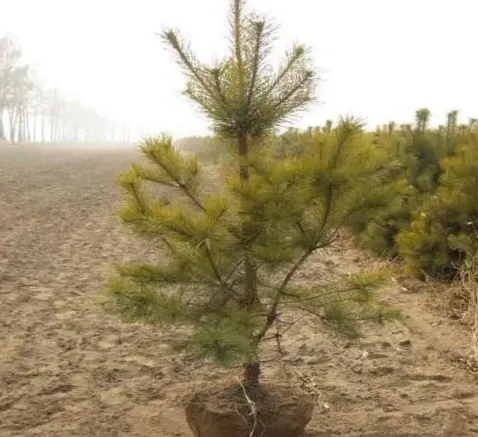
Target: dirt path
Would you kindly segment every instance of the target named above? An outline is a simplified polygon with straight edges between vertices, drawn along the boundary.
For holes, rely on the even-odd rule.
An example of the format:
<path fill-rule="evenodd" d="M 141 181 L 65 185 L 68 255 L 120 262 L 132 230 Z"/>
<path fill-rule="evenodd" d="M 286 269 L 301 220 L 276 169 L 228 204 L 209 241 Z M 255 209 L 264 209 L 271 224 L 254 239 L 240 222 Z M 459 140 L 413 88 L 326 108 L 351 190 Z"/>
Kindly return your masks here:
<path fill-rule="evenodd" d="M 215 369 L 183 361 L 168 354 L 160 339 L 169 333 L 142 326 L 121 325 L 114 319 L 105 317 L 95 305 L 93 295 L 104 279 L 111 261 L 155 255 L 149 248 L 140 247 L 111 216 L 119 204 L 119 193 L 111 180 L 135 155 L 124 148 L 117 153 L 93 149 L 29 149 L 0 151 L 0 436 L 101 436 L 190 437 L 177 399 L 202 381 L 210 382 L 231 377 L 231 370 Z M 325 336 L 313 320 L 306 320 L 301 329 L 291 330 L 285 345 L 288 354 L 282 361 L 265 365 L 265 378 L 291 378 L 317 394 L 317 409 L 307 434 L 317 436 L 397 436 L 478 436 L 478 386 L 470 373 L 452 363 L 454 355 L 465 351 L 467 341 L 455 326 L 426 309 L 424 295 L 404 292 L 396 285 L 386 297 L 410 316 L 407 326 L 396 323 L 377 328 L 367 327 L 368 335 L 359 345 L 346 345 L 343 341 Z M 301 274 L 300 280 L 317 280 L 326 269 L 355 269 L 366 260 L 358 260 L 356 251 L 336 249 L 327 255 L 318 255 Z"/>

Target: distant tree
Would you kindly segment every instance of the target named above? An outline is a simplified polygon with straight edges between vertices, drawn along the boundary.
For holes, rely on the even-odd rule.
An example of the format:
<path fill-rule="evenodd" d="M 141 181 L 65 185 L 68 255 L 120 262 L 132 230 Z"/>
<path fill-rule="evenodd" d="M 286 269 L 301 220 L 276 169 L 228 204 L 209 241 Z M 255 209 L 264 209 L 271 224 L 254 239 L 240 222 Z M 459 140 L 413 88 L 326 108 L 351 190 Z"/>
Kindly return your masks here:
<path fill-rule="evenodd" d="M 416 111 L 416 123 L 418 132 L 423 135 L 428 126 L 429 121 L 431 113 L 429 109 L 426 108 L 422 108 Z"/>
<path fill-rule="evenodd" d="M 475 133 L 467 137 L 455 151 L 453 156 L 444 158 L 441 163 L 443 170 L 438 188 L 434 196 L 427 198 L 421 207 L 415 211 L 411 225 L 405 228 L 398 236 L 398 240 L 401 254 L 405 259 L 410 272 L 420 277 L 429 276 L 445 280 L 455 279 L 460 270 L 462 264 L 470 254 L 477 254 L 478 245 L 478 139 Z"/>
<path fill-rule="evenodd" d="M 47 141 L 47 135 L 51 142 L 77 141 L 81 138 L 85 141 L 96 141 L 115 140 L 116 125 L 95 111 L 78 102 L 67 101 L 57 88 L 46 89 L 38 82 L 30 65 L 23 62 L 21 49 L 11 37 L 1 37 L 0 42 L 0 141 L 4 141 L 8 138 L 12 142 L 36 141 L 38 137 L 38 125 L 40 121 L 40 138 L 42 142 Z"/>
<path fill-rule="evenodd" d="M 331 120 L 327 120 L 326 123 L 325 128 L 326 132 L 330 132 L 332 128 L 333 124 L 333 121 Z"/>
<path fill-rule="evenodd" d="M 6 137 L 3 117 L 6 110 L 11 107 L 15 84 L 15 78 L 17 71 L 18 63 L 21 58 L 21 51 L 11 37 L 0 38 L 0 140 L 6 140 Z"/>
<path fill-rule="evenodd" d="M 392 122 L 389 122 L 387 127 L 389 139 L 391 139 L 393 135 L 394 131 L 395 133 L 396 123 L 394 121 L 390 121 Z"/>
<path fill-rule="evenodd" d="M 23 65 L 15 68 L 12 70 L 11 91 L 9 97 L 8 107 L 10 130 L 10 141 L 14 143 L 17 139 L 20 143 L 27 139 L 28 113 L 29 101 L 34 88 L 34 84 L 31 75 L 31 71 L 29 65 Z"/>
<path fill-rule="evenodd" d="M 303 153 L 304 149 L 305 141 L 304 135 L 296 128 L 290 128 L 285 132 L 276 138 L 275 144 L 276 154 L 275 152 L 276 157 L 280 159 L 284 157 L 298 156 Z"/>
<path fill-rule="evenodd" d="M 447 115 L 447 125 L 446 129 L 447 133 L 447 137 L 446 141 L 447 147 L 447 153 L 449 157 L 453 154 L 453 150 L 455 145 L 454 143 L 458 114 L 458 110 L 452 110 Z"/>

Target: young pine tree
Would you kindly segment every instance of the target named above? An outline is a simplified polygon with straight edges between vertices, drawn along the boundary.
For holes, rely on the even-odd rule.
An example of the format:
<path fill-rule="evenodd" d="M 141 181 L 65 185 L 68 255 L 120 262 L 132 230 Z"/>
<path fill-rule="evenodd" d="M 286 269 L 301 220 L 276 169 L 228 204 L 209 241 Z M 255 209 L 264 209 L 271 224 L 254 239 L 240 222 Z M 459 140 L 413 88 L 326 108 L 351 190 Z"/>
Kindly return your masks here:
<path fill-rule="evenodd" d="M 257 387 L 260 371 L 259 345 L 267 338 L 268 331 L 276 325 L 280 328 L 280 315 L 285 306 L 315 314 L 324 323 L 350 335 L 357 334 L 357 322 L 364 318 L 383 319 L 390 311 L 373 298 L 372 292 L 382 275 L 350 276 L 341 284 L 297 286 L 292 281 L 294 275 L 312 253 L 333 243 L 340 228 L 371 201 L 368 194 L 386 165 L 386 157 L 363 139 L 360 123 L 352 119 L 343 120 L 326 138 L 313 131 L 302 156 L 277 159 L 267 147 L 270 136 L 284 123 L 313 101 L 317 77 L 309 61 L 307 48 L 296 44 L 287 54 L 284 62 L 275 73 L 271 73 L 267 61 L 275 29 L 263 19 L 243 12 L 244 0 L 233 0 L 230 17 L 231 33 L 231 52 L 223 62 L 210 66 L 199 63 L 175 31 L 167 30 L 161 36 L 175 54 L 188 79 L 185 95 L 197 104 L 210 120 L 215 134 L 231 146 L 235 164 L 226 168 L 220 185 L 208 191 L 201 178 L 202 169 L 195 157 L 181 155 L 174 147 L 171 138 L 165 135 L 144 140 L 140 150 L 150 164 L 134 164 L 121 176 L 126 202 L 120 218 L 146 238 L 155 239 L 165 252 L 163 261 L 156 264 L 120 264 L 107 289 L 104 307 L 130 321 L 188 326 L 174 344 L 202 358 L 214 358 L 225 364 L 239 362 L 244 363 L 244 384 Z M 145 189 L 146 181 L 166 188 L 157 198 Z"/>
<path fill-rule="evenodd" d="M 444 280 L 450 280 L 455 279 L 460 270 L 462 263 L 475 256 L 478 251 L 478 137 L 475 132 L 470 132 L 466 138 L 462 137 L 460 146 L 455 146 L 455 154 L 442 160 L 441 165 L 443 172 L 440 178 L 440 184 L 434 196 L 426 201 L 415 213 L 410 227 L 402 230 L 398 236 L 401 256 L 406 260 L 409 271 L 418 276 L 426 275 Z"/>

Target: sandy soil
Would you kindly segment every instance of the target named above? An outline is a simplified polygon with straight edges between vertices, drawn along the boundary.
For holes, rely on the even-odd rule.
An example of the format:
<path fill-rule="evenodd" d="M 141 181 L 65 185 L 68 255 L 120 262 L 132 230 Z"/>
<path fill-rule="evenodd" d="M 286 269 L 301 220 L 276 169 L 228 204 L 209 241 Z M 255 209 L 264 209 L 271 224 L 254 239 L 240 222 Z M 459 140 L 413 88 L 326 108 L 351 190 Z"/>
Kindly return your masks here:
<path fill-rule="evenodd" d="M 120 201 L 118 189 L 112 183 L 113 178 L 136 154 L 124 147 L 114 153 L 107 148 L 0 147 L 0 436 L 101 436 L 190 437 L 180 403 L 181 397 L 200 385 L 231 377 L 231 371 L 184 361 L 168 354 L 161 340 L 166 333 L 152 327 L 120 324 L 117 320 L 104 316 L 96 306 L 93 296 L 107 274 L 110 263 L 116 260 L 155 255 L 151 248 L 137 243 L 112 216 Z M 392 323 L 382 327 L 365 327 L 367 337 L 358 344 L 350 344 L 323 334 L 322 329 L 312 320 L 305 319 L 303 325 L 290 330 L 285 345 L 287 356 L 264 364 L 265 379 L 273 380 L 288 377 L 315 394 L 318 404 L 307 434 L 311 436 L 373 436 L 377 437 L 420 436 L 478 436 L 478 386 L 473 375 L 458 363 L 457 356 L 468 354 L 467 339 L 456 325 L 428 309 L 424 294 L 403 290 L 398 284 L 386 291 L 387 299 L 410 315 L 407 324 Z M 300 274 L 299 280 L 317 281 L 329 270 L 357 270 L 368 261 L 351 248 L 337 248 L 326 254 L 318 254 Z"/>

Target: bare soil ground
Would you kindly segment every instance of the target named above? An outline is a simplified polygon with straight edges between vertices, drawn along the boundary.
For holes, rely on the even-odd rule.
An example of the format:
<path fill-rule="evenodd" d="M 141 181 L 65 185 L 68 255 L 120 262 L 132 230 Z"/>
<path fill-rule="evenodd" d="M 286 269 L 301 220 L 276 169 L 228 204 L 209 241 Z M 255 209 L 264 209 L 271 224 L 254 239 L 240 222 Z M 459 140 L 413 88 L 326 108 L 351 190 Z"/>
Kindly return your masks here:
<path fill-rule="evenodd" d="M 135 241 L 112 216 L 120 201 L 120 192 L 112 182 L 115 175 L 135 157 L 135 152 L 124 147 L 114 152 L 107 148 L 41 147 L 4 147 L 0 148 L 0 436 L 95 436 L 190 437 L 180 402 L 182 397 L 192 392 L 197 386 L 235 377 L 236 371 L 187 362 L 169 354 L 162 344 L 163 332 L 154 327 L 120 324 L 117 320 L 103 315 L 93 299 L 104 280 L 113 261 L 154 255 L 153 249 Z M 377 437 L 420 436 L 478 436 L 478 386 L 472 373 L 458 365 L 456 357 L 468 353 L 467 338 L 458 326 L 428 308 L 425 294 L 404 290 L 397 284 L 386 291 L 386 298 L 409 315 L 408 322 L 364 327 L 367 335 L 359 344 L 348 344 L 324 334 L 320 326 L 308 319 L 290 331 L 285 343 L 286 356 L 264 364 L 264 377 L 271 381 L 287 377 L 315 394 L 317 406 L 307 433 L 311 436 L 373 436 Z M 356 270 L 368 262 L 365 257 L 351 248 L 334 248 L 326 254 L 318 254 L 300 274 L 298 280 L 319 281 L 326 272 Z"/>

